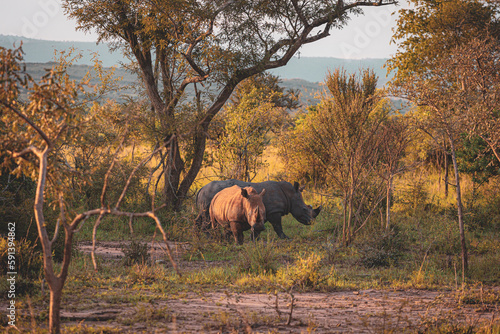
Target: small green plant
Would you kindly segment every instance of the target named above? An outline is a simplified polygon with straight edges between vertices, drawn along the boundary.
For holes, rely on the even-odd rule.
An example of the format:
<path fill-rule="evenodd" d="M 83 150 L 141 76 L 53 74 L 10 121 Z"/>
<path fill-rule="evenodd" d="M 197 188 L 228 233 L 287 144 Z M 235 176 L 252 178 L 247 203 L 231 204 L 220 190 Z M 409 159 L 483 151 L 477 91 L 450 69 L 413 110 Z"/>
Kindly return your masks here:
<path fill-rule="evenodd" d="M 239 255 L 237 265 L 238 271 L 244 273 L 250 273 L 259 275 L 268 273 L 272 274 L 276 273 L 278 266 L 278 255 L 276 252 L 276 246 L 274 242 L 265 242 L 260 240 L 254 243 L 248 243 L 244 245 L 242 250 Z"/>
<path fill-rule="evenodd" d="M 150 260 L 149 248 L 148 244 L 138 241 L 133 240 L 130 244 L 126 245 L 122 245 L 121 249 L 124 254 L 123 263 L 124 265 L 129 266 L 135 264 L 147 264 Z"/>

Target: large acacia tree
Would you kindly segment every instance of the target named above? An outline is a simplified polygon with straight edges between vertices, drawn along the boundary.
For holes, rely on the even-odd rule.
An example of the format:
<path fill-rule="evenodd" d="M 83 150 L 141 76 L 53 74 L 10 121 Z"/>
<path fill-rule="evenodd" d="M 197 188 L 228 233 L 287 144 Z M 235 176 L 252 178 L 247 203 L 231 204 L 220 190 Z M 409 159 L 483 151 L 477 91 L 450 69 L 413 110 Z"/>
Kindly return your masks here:
<path fill-rule="evenodd" d="M 160 158 L 163 163 L 164 200 L 175 208 L 182 202 L 201 167 L 205 151 L 207 134 L 211 121 L 228 99 L 239 82 L 258 73 L 285 65 L 302 46 L 327 37 L 332 29 L 344 27 L 350 14 L 358 14 L 363 7 L 395 4 L 395 0 L 332 1 L 316 0 L 295 0 L 259 1 L 217 0 L 213 1 L 195 0 L 64 0 L 63 5 L 67 14 L 78 21 L 80 30 L 97 32 L 101 41 L 110 41 L 123 48 L 135 60 L 151 105 L 156 129 L 158 145 L 168 143 Z M 197 99 L 191 105 L 184 97 L 189 86 L 194 87 Z"/>

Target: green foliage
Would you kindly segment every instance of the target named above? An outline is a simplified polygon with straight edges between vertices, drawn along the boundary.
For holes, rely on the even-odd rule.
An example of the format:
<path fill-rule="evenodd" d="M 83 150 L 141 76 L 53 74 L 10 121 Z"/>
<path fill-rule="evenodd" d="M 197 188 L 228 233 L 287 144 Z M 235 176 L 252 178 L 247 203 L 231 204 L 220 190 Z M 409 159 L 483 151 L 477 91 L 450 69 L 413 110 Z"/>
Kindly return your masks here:
<path fill-rule="evenodd" d="M 336 195 L 342 198 L 344 204 L 343 219 L 343 243 L 349 243 L 358 229 L 365 224 L 375 208 L 379 205 L 384 193 L 385 185 L 384 179 L 378 171 L 382 160 L 382 146 L 387 139 L 383 137 L 382 124 L 387 121 L 389 109 L 376 87 L 377 78 L 372 70 L 365 70 L 355 74 L 348 75 L 345 70 L 337 70 L 328 75 L 325 83 L 328 89 L 318 105 L 310 109 L 308 114 L 300 115 L 296 122 L 296 127 L 286 134 L 280 148 L 280 154 L 285 160 L 286 169 L 295 175 L 322 184 Z"/>
<path fill-rule="evenodd" d="M 433 65 L 450 52 L 458 45 L 464 44 L 475 37 L 480 36 L 490 29 L 499 29 L 492 21 L 494 13 L 494 9 L 484 2 L 464 0 L 440 1 L 426 0 L 422 1 L 412 0 L 413 8 L 400 10 L 400 14 L 394 36 L 398 43 L 399 51 L 388 63 L 390 69 L 397 69 L 396 80 L 403 80 L 416 73 L 423 73 L 432 74 Z"/>
<path fill-rule="evenodd" d="M 459 166 L 459 171 L 468 174 L 472 175 L 472 182 L 482 184 L 492 177 L 500 174 L 500 161 L 498 161 L 489 148 L 485 140 L 478 136 L 471 137 L 464 134 L 462 137 L 462 146 L 457 151 L 457 162 Z"/>
<path fill-rule="evenodd" d="M 161 153 L 159 159 L 163 164 L 164 190 L 164 201 L 176 209 L 180 207 L 202 166 L 205 156 L 206 140 L 212 122 L 239 83 L 259 73 L 286 65 L 302 45 L 327 37 L 334 26 L 341 27 L 350 14 L 359 12 L 358 7 L 395 4 L 394 0 L 357 2 L 349 6 L 333 6 L 327 2 L 319 1 L 305 2 L 301 5 L 284 2 L 246 2 L 222 1 L 197 2 L 183 0 L 140 3 L 130 0 L 117 2 L 106 0 L 65 0 L 62 5 L 69 17 L 76 20 L 81 30 L 96 32 L 100 41 L 114 41 L 114 45 L 123 47 L 127 56 L 136 61 L 131 67 L 141 74 L 143 91 L 151 105 L 150 122 L 155 133 L 154 146 L 169 143 L 169 149 Z M 239 173 L 250 179 L 251 168 L 244 157 L 252 144 L 257 144 L 253 141 L 237 145 L 236 156 L 242 159 L 246 166 Z M 194 89 L 196 95 L 193 101 L 186 103 L 185 95 L 189 87 Z M 231 128 L 248 136 L 247 127 L 233 124 Z M 250 116 L 241 121 L 247 121 L 257 116 Z M 260 151 L 258 144 L 253 150 Z M 254 104 L 250 103 L 243 110 Z"/>
<path fill-rule="evenodd" d="M 298 97 L 290 93 L 284 93 L 284 89 L 279 86 L 278 78 L 268 75 L 259 75 L 242 82 L 231 99 L 231 104 L 223 110 L 218 119 L 222 126 L 215 142 L 214 160 L 217 174 L 224 179 L 236 179 L 250 181 L 256 176 L 258 169 L 266 164 L 262 160 L 263 152 L 269 144 L 271 132 L 278 132 L 288 119 L 287 108 L 295 108 Z"/>

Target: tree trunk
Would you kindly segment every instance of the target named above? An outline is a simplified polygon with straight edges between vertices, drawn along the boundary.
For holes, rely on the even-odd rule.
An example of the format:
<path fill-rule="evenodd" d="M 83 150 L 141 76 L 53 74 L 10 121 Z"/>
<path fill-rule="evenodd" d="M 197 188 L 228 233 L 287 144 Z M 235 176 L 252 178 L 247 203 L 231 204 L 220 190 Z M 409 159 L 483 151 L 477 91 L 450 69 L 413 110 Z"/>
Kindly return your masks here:
<path fill-rule="evenodd" d="M 180 152 L 179 145 L 177 137 L 173 136 L 170 140 L 169 151 L 164 164 L 164 200 L 168 207 L 175 209 L 179 207 L 182 200 L 179 196 L 178 191 L 181 175 L 184 169 L 184 162 L 181 157 Z"/>
<path fill-rule="evenodd" d="M 352 235 L 352 231 L 353 209 L 354 191 L 352 188 L 349 192 L 348 203 L 348 208 L 347 227 L 347 234 L 346 241 L 345 245 L 347 246 L 351 243 Z"/>
<path fill-rule="evenodd" d="M 342 237 L 342 243 L 345 247 L 347 244 L 347 215 L 348 197 L 347 192 L 344 193 L 343 210 L 343 218 Z"/>
<path fill-rule="evenodd" d="M 447 153 L 445 150 L 444 155 L 444 179 L 445 193 L 445 197 L 448 197 L 449 193 L 449 163 Z"/>
<path fill-rule="evenodd" d="M 55 279 L 57 280 L 51 284 L 49 282 L 50 292 L 49 317 L 49 329 L 50 333 L 61 333 L 60 314 L 60 310 L 63 284 L 60 284 L 59 279 Z"/>
<path fill-rule="evenodd" d="M 393 175 L 392 173 L 389 177 L 387 188 L 386 201 L 386 230 L 389 229 L 390 225 L 391 211 L 391 201 L 392 191 L 393 179 Z"/>
<path fill-rule="evenodd" d="M 455 150 L 454 141 L 451 134 L 448 133 L 450 142 L 451 148 L 452 159 L 456 182 L 456 195 L 458 216 L 459 228 L 461 244 L 461 250 L 463 277 L 463 281 L 468 268 L 468 259 L 466 243 L 464 228 L 463 213 L 463 208 L 461 195 L 461 191 L 460 180 Z"/>

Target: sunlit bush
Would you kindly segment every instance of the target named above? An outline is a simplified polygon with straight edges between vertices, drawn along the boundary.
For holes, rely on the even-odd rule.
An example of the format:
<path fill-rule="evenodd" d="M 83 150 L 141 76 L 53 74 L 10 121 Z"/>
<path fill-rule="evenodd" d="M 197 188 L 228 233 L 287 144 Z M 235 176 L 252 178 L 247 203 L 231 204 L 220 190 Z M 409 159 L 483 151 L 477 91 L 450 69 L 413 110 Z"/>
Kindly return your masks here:
<path fill-rule="evenodd" d="M 274 274 L 277 270 L 279 264 L 278 261 L 279 257 L 276 253 L 276 247 L 274 242 L 265 242 L 260 240 L 254 243 L 246 243 L 239 254 L 237 261 L 238 272 L 257 274 L 264 274 L 269 273 Z"/>

